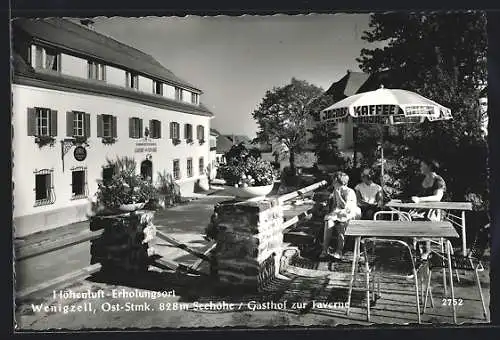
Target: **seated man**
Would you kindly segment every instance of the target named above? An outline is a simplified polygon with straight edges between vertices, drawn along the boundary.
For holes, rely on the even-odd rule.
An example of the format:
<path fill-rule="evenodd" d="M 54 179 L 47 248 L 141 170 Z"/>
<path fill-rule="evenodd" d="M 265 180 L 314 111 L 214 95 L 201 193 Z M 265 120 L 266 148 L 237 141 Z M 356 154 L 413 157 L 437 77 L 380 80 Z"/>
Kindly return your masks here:
<path fill-rule="evenodd" d="M 336 172 L 333 176 L 332 180 L 333 184 L 333 191 L 330 196 L 329 205 L 329 212 L 325 217 L 325 222 L 323 242 L 323 250 L 320 256 L 323 257 L 327 256 L 328 252 L 328 248 L 330 244 L 333 232 L 335 232 L 337 239 L 336 249 L 332 256 L 337 259 L 341 259 L 345 241 L 345 231 L 349 221 L 354 218 L 360 218 L 361 212 L 357 204 L 356 195 L 353 189 L 347 187 L 349 178 L 348 175 L 342 172 Z"/>
<path fill-rule="evenodd" d="M 361 209 L 362 219 L 373 219 L 373 215 L 383 206 L 383 202 L 382 187 L 379 185 L 373 182 L 373 171 L 370 169 L 364 169 L 361 174 L 361 178 L 362 182 L 355 186 L 355 190 L 357 198 L 358 205 Z"/>

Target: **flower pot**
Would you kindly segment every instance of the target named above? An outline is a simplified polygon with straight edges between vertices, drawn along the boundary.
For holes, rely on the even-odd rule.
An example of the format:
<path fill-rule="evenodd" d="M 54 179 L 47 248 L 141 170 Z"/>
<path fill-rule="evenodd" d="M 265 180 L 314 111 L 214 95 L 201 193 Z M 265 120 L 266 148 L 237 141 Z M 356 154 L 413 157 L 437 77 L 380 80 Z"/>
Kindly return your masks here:
<path fill-rule="evenodd" d="M 274 184 L 269 184 L 271 185 L 261 186 L 237 187 L 225 186 L 225 191 L 229 194 L 238 198 L 248 199 L 255 198 L 263 198 L 271 192 L 273 188 Z"/>
<path fill-rule="evenodd" d="M 130 204 L 123 204 L 119 206 L 119 210 L 126 212 L 130 212 L 138 210 L 144 207 L 145 205 L 145 203 L 134 203 Z"/>

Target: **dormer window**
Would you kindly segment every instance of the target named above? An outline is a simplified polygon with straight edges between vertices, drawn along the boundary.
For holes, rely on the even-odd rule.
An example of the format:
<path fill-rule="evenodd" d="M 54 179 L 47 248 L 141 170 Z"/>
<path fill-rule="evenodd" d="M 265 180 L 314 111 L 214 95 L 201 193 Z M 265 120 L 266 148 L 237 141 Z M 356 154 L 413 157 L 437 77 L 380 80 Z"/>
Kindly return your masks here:
<path fill-rule="evenodd" d="M 34 68 L 43 69 L 59 72 L 61 68 L 61 58 L 60 53 L 56 50 L 51 48 L 47 48 L 39 46 L 33 46 L 32 55 L 31 61 Z"/>
<path fill-rule="evenodd" d="M 106 79 L 105 66 L 105 65 L 92 61 L 88 61 L 88 79 L 99 80 L 103 81 Z"/>
<path fill-rule="evenodd" d="M 176 87 L 175 90 L 175 99 L 178 101 L 182 101 L 183 99 L 183 90 L 180 88 Z"/>
<path fill-rule="evenodd" d="M 126 86 L 129 88 L 135 89 L 137 90 L 139 88 L 138 83 L 138 74 L 130 72 L 126 72 Z"/>
<path fill-rule="evenodd" d="M 163 83 L 158 81 L 153 81 L 153 93 L 159 95 L 163 95 Z"/>
<path fill-rule="evenodd" d="M 199 103 L 199 94 L 195 93 L 192 93 L 192 104 L 198 105 Z"/>

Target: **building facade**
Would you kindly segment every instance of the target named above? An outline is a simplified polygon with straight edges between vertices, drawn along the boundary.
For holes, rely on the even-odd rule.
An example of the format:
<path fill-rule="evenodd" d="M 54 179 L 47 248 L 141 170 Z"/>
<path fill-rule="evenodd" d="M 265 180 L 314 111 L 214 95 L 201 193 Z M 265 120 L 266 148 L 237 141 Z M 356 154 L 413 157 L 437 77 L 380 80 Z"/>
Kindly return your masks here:
<path fill-rule="evenodd" d="M 108 161 L 121 157 L 133 158 L 137 163 L 137 172 L 155 182 L 160 171 L 172 174 L 181 189 L 181 195 L 189 195 L 198 184 L 207 182 L 207 168 L 211 162 L 209 140 L 210 120 L 214 115 L 200 103 L 201 90 L 180 79 L 150 56 L 82 25 L 62 19 L 22 20 L 13 22 L 14 52 L 13 105 L 13 151 L 14 215 L 15 235 L 20 236 L 87 219 L 88 199 L 96 193 L 99 181 L 113 173 L 107 166 Z"/>

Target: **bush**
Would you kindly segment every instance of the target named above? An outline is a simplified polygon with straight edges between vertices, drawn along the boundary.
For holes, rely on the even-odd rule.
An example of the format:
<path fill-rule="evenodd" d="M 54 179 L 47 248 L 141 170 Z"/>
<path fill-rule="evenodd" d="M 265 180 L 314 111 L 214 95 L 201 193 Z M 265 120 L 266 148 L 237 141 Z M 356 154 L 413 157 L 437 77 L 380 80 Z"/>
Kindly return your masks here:
<path fill-rule="evenodd" d="M 232 186 L 236 185 L 259 186 L 269 185 L 274 183 L 274 171 L 271 163 L 254 157 L 250 153 L 243 144 L 239 144 L 232 147 L 230 151 L 226 155 L 227 162 L 218 169 L 218 174 L 226 181 L 226 185 Z"/>
<path fill-rule="evenodd" d="M 151 183 L 135 173 L 135 168 L 127 167 L 121 169 L 113 176 L 111 180 L 104 183 L 99 183 L 98 187 L 97 196 L 98 203 L 102 204 L 105 208 L 116 209 L 122 204 L 145 203 L 149 201 L 158 199 L 158 191 Z"/>
<path fill-rule="evenodd" d="M 171 174 L 164 171 L 162 173 L 158 172 L 157 190 L 160 196 L 163 196 L 166 205 L 170 205 L 181 202 L 181 197 L 179 185 L 176 184 Z"/>

